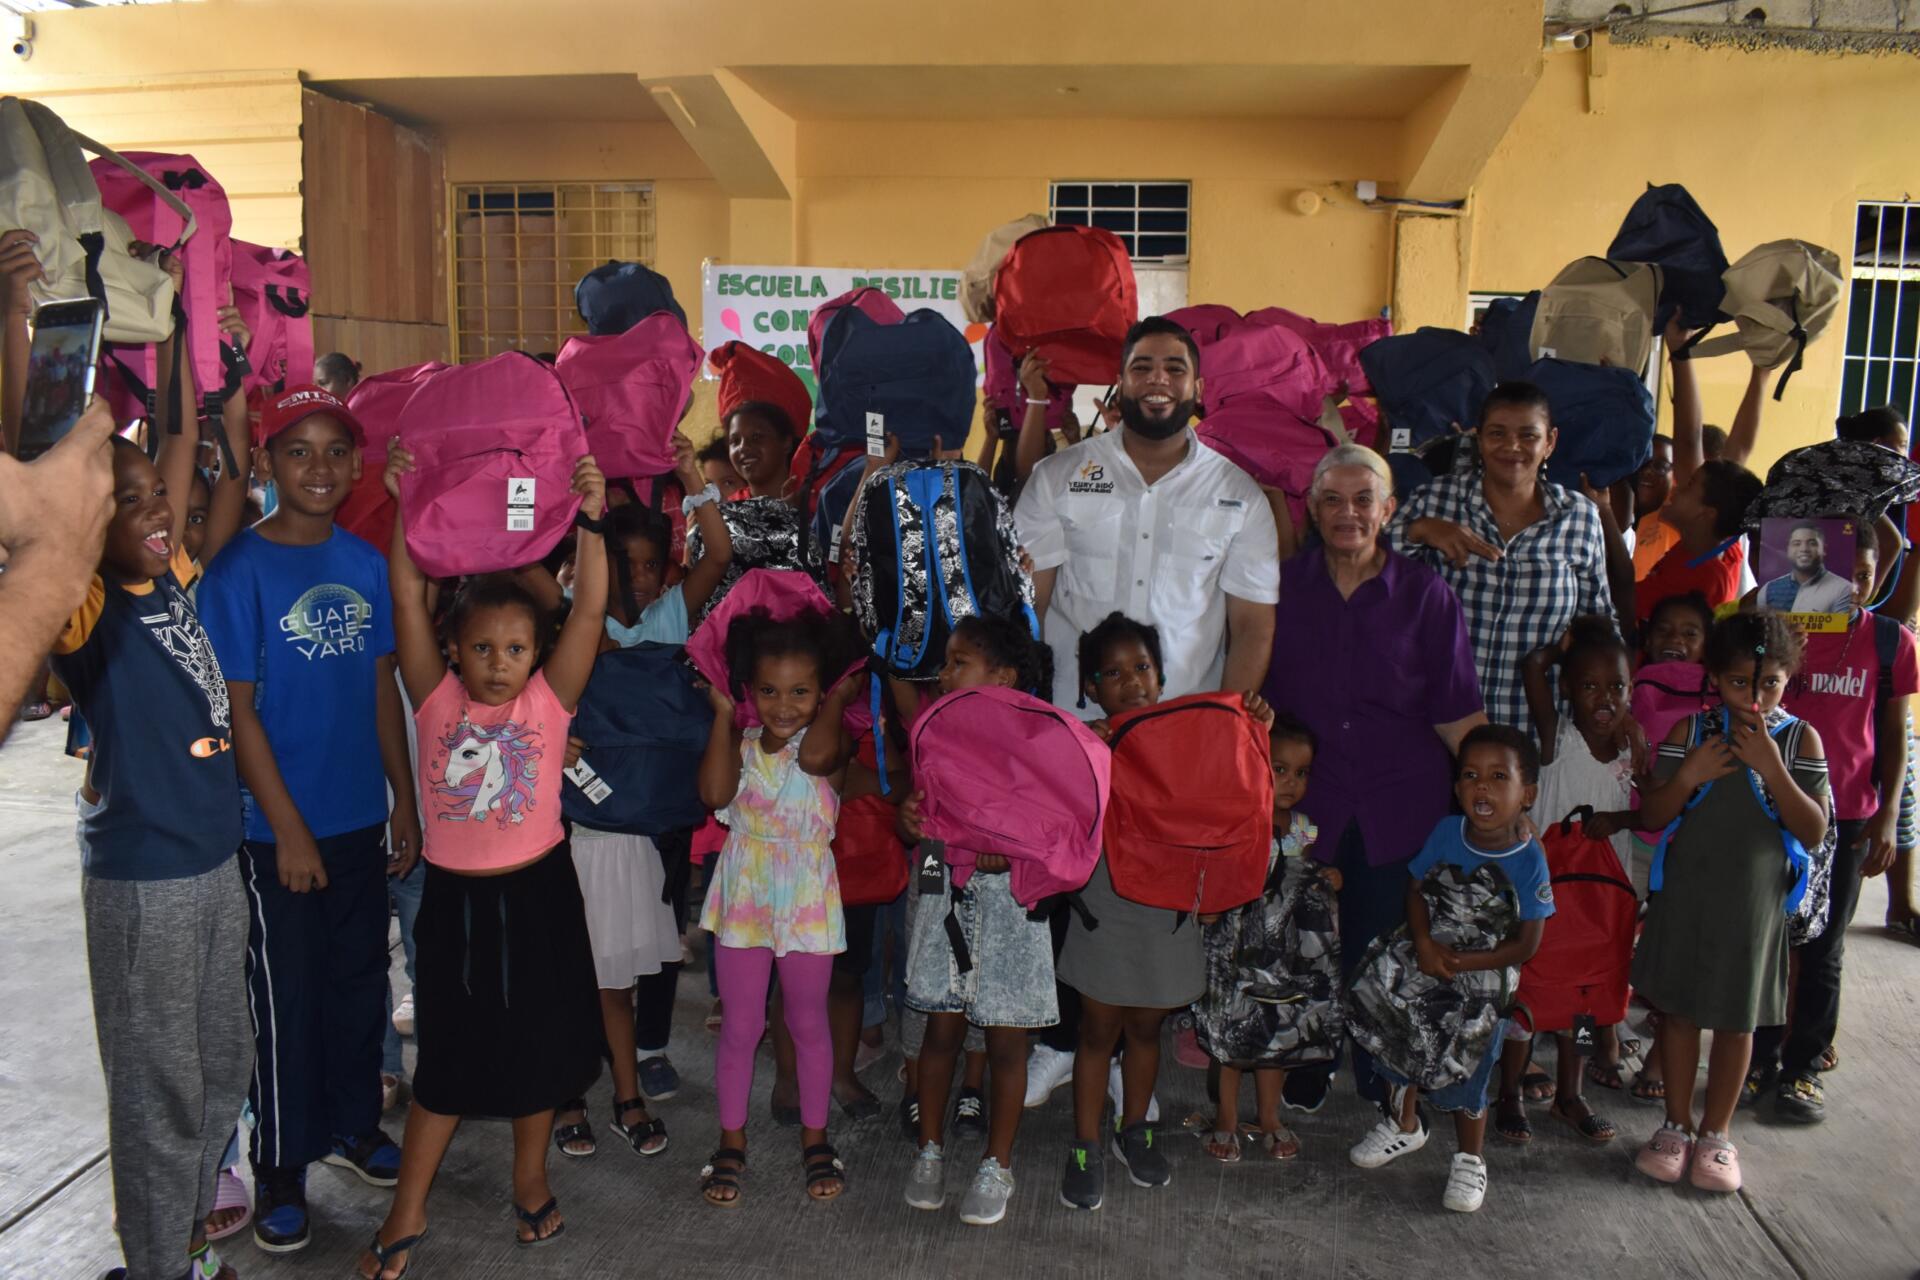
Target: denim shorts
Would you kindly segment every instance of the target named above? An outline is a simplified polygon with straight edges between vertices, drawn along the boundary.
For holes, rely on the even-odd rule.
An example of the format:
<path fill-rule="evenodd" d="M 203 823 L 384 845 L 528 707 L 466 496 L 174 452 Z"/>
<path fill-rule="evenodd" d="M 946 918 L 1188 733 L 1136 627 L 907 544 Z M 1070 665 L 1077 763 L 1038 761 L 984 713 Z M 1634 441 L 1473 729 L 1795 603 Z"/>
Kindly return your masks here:
<path fill-rule="evenodd" d="M 1046 920 L 1032 920 L 1012 896 L 1008 874 L 975 873 L 962 891 L 922 895 L 914 900 L 906 1002 L 914 1011 L 964 1013 L 970 1022 L 981 1027 L 1043 1028 L 1058 1021 L 1051 932 Z M 949 915 L 964 942 L 971 965 L 962 971 L 950 940 Z"/>
<path fill-rule="evenodd" d="M 1504 1019 L 1495 1026 L 1487 1051 L 1470 1077 L 1433 1092 L 1422 1091 L 1421 1101 L 1438 1112 L 1461 1113 L 1470 1118 L 1479 1118 L 1487 1109 L 1493 1075 L 1499 1066 L 1503 1047 L 1513 1020 Z M 1374 1067 L 1376 1074 L 1398 1087 L 1410 1083 L 1376 1061 Z"/>

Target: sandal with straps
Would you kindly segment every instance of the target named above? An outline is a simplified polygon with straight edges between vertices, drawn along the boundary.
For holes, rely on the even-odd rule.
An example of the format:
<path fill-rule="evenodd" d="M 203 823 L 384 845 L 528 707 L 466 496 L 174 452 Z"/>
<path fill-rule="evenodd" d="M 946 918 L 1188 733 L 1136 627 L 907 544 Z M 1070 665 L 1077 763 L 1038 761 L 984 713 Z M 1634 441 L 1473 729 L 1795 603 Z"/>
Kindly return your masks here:
<path fill-rule="evenodd" d="M 413 1259 L 413 1252 L 427 1237 L 428 1231 L 424 1229 L 417 1233 L 403 1237 L 389 1244 L 381 1244 L 377 1230 L 367 1249 L 375 1259 L 377 1264 L 375 1274 L 376 1280 L 386 1270 L 388 1262 L 394 1254 L 405 1253 L 409 1256 L 397 1276 L 388 1278 L 388 1280 L 403 1280 L 410 1272 Z"/>
<path fill-rule="evenodd" d="M 635 1152 L 643 1156 L 655 1156 L 667 1150 L 668 1142 L 666 1126 L 662 1120 L 651 1116 L 648 1112 L 643 1098 L 638 1097 L 627 1100 L 616 1100 L 613 1105 L 613 1119 L 610 1126 Z M 621 1122 L 620 1117 L 631 1111 L 638 1111 L 646 1118 L 633 1126 Z"/>
<path fill-rule="evenodd" d="M 741 1180 L 746 1168 L 746 1152 L 740 1148 L 723 1146 L 712 1153 L 701 1171 L 700 1188 L 707 1203 L 718 1207 L 729 1208 L 737 1206 L 741 1197 Z M 715 1191 L 729 1191 L 730 1195 L 716 1196 Z"/>
<path fill-rule="evenodd" d="M 577 1159 L 590 1157 L 597 1152 L 597 1143 L 591 1126 L 585 1117 L 587 1105 L 583 1098 L 574 1098 L 556 1108 L 557 1113 L 582 1112 L 582 1119 L 572 1123 L 556 1126 L 552 1135 L 554 1145 L 563 1155 Z M 569 1144 L 585 1146 L 586 1150 L 569 1150 Z"/>
<path fill-rule="evenodd" d="M 845 1190 L 846 1180 L 844 1164 L 836 1150 L 830 1143 L 822 1142 L 805 1148 L 802 1154 L 807 1194 L 816 1201 L 827 1201 L 838 1197 Z M 833 1189 L 817 1193 L 815 1188 L 829 1182 L 838 1183 Z"/>
<path fill-rule="evenodd" d="M 556 1196 L 551 1198 L 536 1210 L 530 1211 L 523 1209 L 517 1203 L 509 1202 L 518 1221 L 528 1228 L 533 1238 L 522 1238 L 515 1230 L 515 1244 L 521 1248 L 532 1248 L 543 1247 L 556 1241 L 566 1230 L 565 1223 L 561 1223 L 545 1236 L 539 1234 L 540 1225 L 556 1214 L 559 1206 Z"/>

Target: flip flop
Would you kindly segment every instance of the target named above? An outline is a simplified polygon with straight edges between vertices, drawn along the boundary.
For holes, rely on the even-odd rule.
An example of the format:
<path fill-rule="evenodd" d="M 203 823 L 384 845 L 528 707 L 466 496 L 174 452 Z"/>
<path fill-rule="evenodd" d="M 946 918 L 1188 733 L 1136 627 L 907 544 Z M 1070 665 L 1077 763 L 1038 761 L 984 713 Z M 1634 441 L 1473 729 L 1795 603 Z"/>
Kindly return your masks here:
<path fill-rule="evenodd" d="M 234 1169 L 222 1169 L 216 1179 L 216 1194 L 212 1212 L 208 1218 L 227 1210 L 242 1209 L 246 1211 L 226 1227 L 216 1230 L 209 1228 L 206 1232 L 206 1239 L 212 1241 L 228 1238 L 245 1229 L 252 1221 L 252 1211 L 245 1186 Z"/>
<path fill-rule="evenodd" d="M 1622 1090 L 1626 1085 L 1621 1063 L 1607 1063 L 1593 1058 L 1587 1064 L 1585 1070 L 1586 1079 L 1594 1085 L 1616 1091 Z M 1623 1045 L 1623 1056 L 1626 1049 Z"/>
<path fill-rule="evenodd" d="M 517 1246 L 524 1249 L 543 1247 L 556 1241 L 567 1230 L 563 1222 L 546 1236 L 539 1236 L 539 1225 L 558 1212 L 557 1198 L 550 1197 L 548 1201 L 533 1212 L 523 1209 L 516 1203 L 511 1202 L 514 1213 L 519 1222 L 527 1226 L 534 1238 L 529 1239 L 521 1238 L 516 1228 L 514 1239 Z"/>
<path fill-rule="evenodd" d="M 1209 1157 L 1223 1163 L 1237 1163 L 1241 1161 L 1242 1155 L 1238 1134 L 1231 1132 L 1214 1130 L 1202 1134 L 1203 1149 Z"/>
<path fill-rule="evenodd" d="M 1665 1102 L 1666 1092 L 1663 1078 L 1650 1078 L 1642 1073 L 1637 1075 L 1628 1092 L 1630 1097 L 1640 1102 Z"/>
<path fill-rule="evenodd" d="M 1297 1157 L 1301 1148 L 1298 1138 L 1288 1126 L 1283 1123 L 1278 1129 L 1260 1131 L 1257 1140 L 1268 1158 L 1275 1160 L 1288 1160 Z"/>

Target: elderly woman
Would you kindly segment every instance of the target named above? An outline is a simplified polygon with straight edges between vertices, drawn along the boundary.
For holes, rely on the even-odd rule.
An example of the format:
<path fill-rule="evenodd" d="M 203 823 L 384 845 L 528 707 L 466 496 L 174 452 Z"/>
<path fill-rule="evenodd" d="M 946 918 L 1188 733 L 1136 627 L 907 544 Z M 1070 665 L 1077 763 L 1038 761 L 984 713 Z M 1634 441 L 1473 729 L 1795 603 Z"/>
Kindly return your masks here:
<path fill-rule="evenodd" d="M 1340 869 L 1344 884 L 1338 898 L 1343 980 L 1371 941 L 1404 922 L 1409 862 L 1450 807 L 1452 750 L 1469 729 L 1485 720 L 1462 610 L 1452 590 L 1434 572 L 1382 544 L 1378 535 L 1395 508 L 1389 470 L 1378 453 L 1347 443 L 1324 455 L 1313 474 L 1307 507 L 1322 541 L 1283 563 L 1273 658 L 1263 693 L 1271 704 L 1302 719 L 1320 740 L 1302 807 L 1320 831 L 1314 856 Z M 1288 1101 L 1310 1108 L 1326 1091 L 1326 1072 L 1289 1072 Z M 1380 1100 L 1369 1061 L 1356 1049 L 1355 1078 L 1362 1095 Z"/>
<path fill-rule="evenodd" d="M 1454 471 L 1416 491 L 1386 529 L 1392 548 L 1435 569 L 1457 594 L 1472 644 L 1473 660 L 1490 719 L 1531 732 L 1521 673 L 1523 658 L 1535 649 L 1559 642 L 1575 616 L 1616 614 L 1606 574 L 1606 545 L 1601 513 L 1593 502 L 1543 478 L 1542 470 L 1557 441 L 1545 392 L 1526 382 L 1497 385 L 1483 406 L 1477 437 L 1478 467 L 1457 462 Z"/>

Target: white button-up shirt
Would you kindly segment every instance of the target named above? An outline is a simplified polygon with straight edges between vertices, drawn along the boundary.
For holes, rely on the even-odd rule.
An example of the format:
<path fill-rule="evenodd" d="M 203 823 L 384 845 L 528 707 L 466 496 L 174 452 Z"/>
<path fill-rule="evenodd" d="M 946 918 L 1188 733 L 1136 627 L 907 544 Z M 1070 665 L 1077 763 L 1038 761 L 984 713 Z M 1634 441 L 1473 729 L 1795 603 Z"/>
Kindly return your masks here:
<path fill-rule="evenodd" d="M 1039 462 L 1023 490 L 1015 513 L 1020 536 L 1037 570 L 1059 568 L 1042 632 L 1055 657 L 1055 705 L 1074 709 L 1080 697 L 1077 649 L 1079 638 L 1115 610 L 1158 628 L 1163 652 L 1163 697 L 1218 689 L 1224 669 L 1227 595 L 1262 604 L 1276 604 L 1280 587 L 1276 529 L 1266 495 L 1249 475 L 1187 430 L 1187 457 L 1149 487 L 1124 449 L 1120 430 L 1094 436 Z M 1090 700 L 1082 714 L 1093 719 L 1101 714 Z"/>

